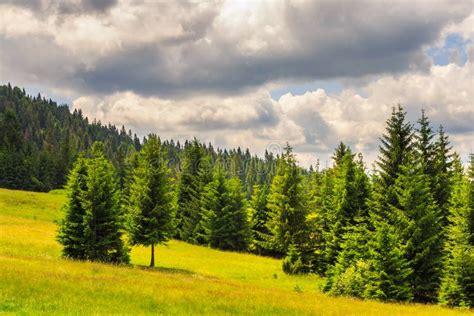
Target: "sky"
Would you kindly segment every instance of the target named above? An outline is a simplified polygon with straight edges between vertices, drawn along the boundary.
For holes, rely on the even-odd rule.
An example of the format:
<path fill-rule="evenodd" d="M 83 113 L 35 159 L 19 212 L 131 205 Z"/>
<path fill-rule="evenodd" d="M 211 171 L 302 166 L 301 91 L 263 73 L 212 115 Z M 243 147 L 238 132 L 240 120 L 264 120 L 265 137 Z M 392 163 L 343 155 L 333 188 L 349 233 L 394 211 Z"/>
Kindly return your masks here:
<path fill-rule="evenodd" d="M 230 148 L 240 146 L 260 155 L 267 149 L 277 154 L 288 141 L 293 147 L 301 165 L 308 166 L 319 158 L 324 166 L 330 164 L 331 153 L 341 140 L 357 152 L 362 152 L 369 165 L 376 159 L 381 135 L 393 106 L 401 103 L 414 125 L 424 109 L 436 130 L 441 123 L 449 135 L 454 149 L 465 159 L 474 149 L 474 1 L 200 1 L 194 2 L 172 1 L 79 0 L 59 1 L 0 0 L 0 82 L 24 87 L 32 96 L 38 93 L 82 111 L 86 116 L 119 126 L 124 125 L 141 136 L 153 132 L 165 139 L 185 140 L 195 137 L 220 147 Z"/>

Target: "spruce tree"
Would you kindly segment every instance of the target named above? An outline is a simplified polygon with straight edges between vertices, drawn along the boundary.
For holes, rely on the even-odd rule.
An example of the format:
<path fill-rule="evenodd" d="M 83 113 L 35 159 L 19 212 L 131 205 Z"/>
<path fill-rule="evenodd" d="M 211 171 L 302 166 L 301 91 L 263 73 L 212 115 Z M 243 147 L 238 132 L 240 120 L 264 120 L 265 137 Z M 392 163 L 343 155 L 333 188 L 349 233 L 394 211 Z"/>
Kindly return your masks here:
<path fill-rule="evenodd" d="M 413 271 L 405 255 L 404 243 L 402 244 L 395 229 L 388 222 L 377 220 L 374 224 L 375 228 L 375 232 L 372 239 L 369 243 L 368 264 L 369 268 L 365 268 L 363 276 L 365 280 L 365 285 L 363 297 L 368 298 L 373 298 L 386 301 L 411 301 L 413 298 L 412 287 L 409 279 L 413 275 Z"/>
<path fill-rule="evenodd" d="M 447 241 L 445 247 L 445 255 L 440 292 L 439 293 L 439 301 L 442 305 L 474 307 L 474 246 L 472 242 L 473 237 L 472 224 L 470 222 L 474 213 L 474 206 L 471 188 L 474 179 L 469 180 L 463 173 L 463 169 L 460 161 L 457 157 L 454 161 L 453 187 L 449 209 L 450 214 L 448 218 L 449 224 L 447 231 Z M 473 166 L 473 160 L 471 157 L 471 171 L 474 170 Z"/>
<path fill-rule="evenodd" d="M 387 121 L 386 133 L 382 136 L 381 140 L 380 153 L 376 164 L 379 168 L 379 178 L 376 184 L 381 187 L 375 188 L 380 194 L 376 196 L 384 200 L 377 201 L 382 204 L 381 212 L 384 212 L 388 209 L 386 205 L 388 203 L 397 206 L 397 200 L 392 188 L 401 170 L 401 166 L 409 163 L 410 156 L 413 150 L 413 129 L 411 124 L 406 121 L 406 113 L 400 104 L 397 108 L 393 108 L 391 116 Z"/>
<path fill-rule="evenodd" d="M 415 163 L 403 166 L 399 177 L 394 184 L 394 188 L 399 206 L 391 206 L 390 218 L 401 240 L 406 246 L 406 257 L 413 271 L 410 280 L 415 301 L 430 302 L 435 301 L 439 283 L 442 254 L 442 236 L 440 212 L 432 196 L 429 178 L 423 171 L 422 163 Z"/>
<path fill-rule="evenodd" d="M 82 260 L 86 259 L 86 251 L 85 247 L 86 241 L 84 232 L 85 228 L 84 215 L 85 217 L 84 200 L 84 194 L 87 189 L 86 183 L 87 175 L 87 162 L 83 157 L 79 157 L 76 161 L 69 175 L 66 188 L 67 192 L 67 202 L 64 207 L 65 213 L 65 218 L 61 220 L 59 229 L 58 240 L 63 246 L 63 256 L 69 258 Z"/>
<path fill-rule="evenodd" d="M 250 247 L 251 250 L 256 253 L 261 255 L 264 254 L 269 254 L 272 252 L 265 248 L 265 240 L 264 236 L 267 236 L 269 233 L 266 223 L 267 223 L 269 214 L 269 210 L 267 206 L 267 202 L 269 187 L 267 184 L 263 184 L 262 186 L 254 185 L 252 194 L 251 198 L 249 202 L 249 218 L 251 231 L 252 241 Z"/>
<path fill-rule="evenodd" d="M 250 230 L 245 195 L 242 189 L 242 185 L 240 179 L 237 177 L 233 177 L 226 180 L 226 197 L 225 195 L 226 205 L 223 210 L 223 212 L 227 220 L 224 226 L 221 228 L 224 232 L 223 237 L 219 239 L 219 248 L 232 250 L 243 251 L 247 250 L 250 242 Z"/>
<path fill-rule="evenodd" d="M 140 151 L 138 165 L 133 174 L 133 180 L 130 187 L 129 208 L 129 232 L 131 244 L 138 245 L 151 246 L 151 254 L 150 267 L 154 267 L 155 262 L 154 249 L 155 245 L 168 241 L 173 235 L 174 203 L 174 199 L 169 170 L 166 150 L 162 145 L 160 139 L 155 135 L 150 135 Z"/>
<path fill-rule="evenodd" d="M 327 259 L 327 250 L 329 247 L 329 243 L 332 238 L 332 221 L 334 208 L 334 168 L 322 170 L 320 175 L 316 175 L 310 182 L 308 202 L 309 210 L 308 222 L 309 228 L 309 239 L 313 247 L 312 270 L 324 276 L 330 265 Z"/>
<path fill-rule="evenodd" d="M 207 181 L 202 177 L 206 175 L 203 163 L 205 156 L 204 148 L 195 138 L 192 143 L 187 145 L 184 152 L 184 156 L 181 165 L 181 172 L 179 177 L 178 198 L 177 221 L 177 237 L 182 240 L 194 243 L 199 243 L 203 241 L 199 239 L 203 236 L 203 230 L 200 225 L 202 220 L 201 211 L 201 193 Z"/>
<path fill-rule="evenodd" d="M 329 230 L 327 234 L 325 252 L 326 262 L 330 265 L 334 264 L 337 256 L 341 249 L 341 238 L 344 233 L 349 230 L 351 226 L 355 225 L 355 216 L 359 213 L 363 215 L 367 212 L 367 199 L 369 195 L 368 179 L 365 173 L 362 161 L 358 163 L 354 160 L 354 156 L 348 147 L 345 154 L 337 164 L 334 171 L 335 175 L 334 182 L 334 192 L 332 204 L 333 208 L 328 215 L 329 226 Z"/>
<path fill-rule="evenodd" d="M 429 176 L 429 180 L 433 182 L 435 175 L 435 156 L 436 154 L 435 149 L 435 145 L 433 142 L 434 134 L 430 125 L 429 119 L 425 114 L 425 110 L 422 110 L 422 116 L 418 121 L 419 127 L 416 131 L 414 144 L 416 151 L 417 160 L 421 163 L 422 172 Z"/>
<path fill-rule="evenodd" d="M 435 143 L 435 156 L 434 167 L 435 171 L 434 186 L 434 197 L 441 211 L 442 221 L 443 227 L 446 227 L 448 222 L 447 218 L 449 215 L 449 200 L 451 192 L 452 155 L 450 152 L 452 148 L 449 143 L 448 136 L 445 134 L 442 126 L 439 126 L 438 137 Z"/>
<path fill-rule="evenodd" d="M 213 181 L 205 186 L 202 202 L 203 227 L 205 227 L 206 239 L 209 243 L 211 247 L 227 250 L 245 251 L 248 247 L 250 236 L 250 232 L 245 204 L 245 195 L 242 190 L 241 182 L 236 176 L 226 180 L 222 166 L 218 164 L 214 173 Z"/>
<path fill-rule="evenodd" d="M 88 169 L 87 176 L 85 180 L 87 188 L 83 194 L 84 220 L 85 226 L 84 233 L 85 237 L 86 257 L 89 260 L 116 263 L 123 263 L 129 260 L 127 250 L 122 240 L 122 228 L 123 224 L 120 216 L 119 193 L 118 185 L 114 169 L 112 165 L 105 157 L 103 143 L 95 142 L 92 148 L 92 157 L 88 163 Z"/>
<path fill-rule="evenodd" d="M 226 195 L 226 181 L 224 169 L 221 162 L 218 162 L 214 168 L 212 181 L 205 186 L 201 197 L 201 212 L 202 216 L 201 223 L 204 235 L 200 237 L 207 243 L 214 247 L 217 247 L 219 235 L 220 231 L 217 230 L 224 226 L 227 219 L 224 218 L 223 210 L 227 202 L 225 199 Z"/>
<path fill-rule="evenodd" d="M 276 175 L 273 180 L 268 198 L 268 207 L 270 211 L 267 227 L 270 233 L 267 243 L 275 252 L 282 254 L 288 253 L 290 246 L 295 247 L 299 253 L 303 253 L 307 242 L 306 237 L 308 232 L 306 195 L 303 189 L 301 176 L 291 147 L 287 145 L 279 160 Z M 306 267 L 307 262 L 303 258 L 303 263 Z"/>
<path fill-rule="evenodd" d="M 333 295 L 346 295 L 359 297 L 363 297 L 365 288 L 365 282 L 364 277 L 366 273 L 365 269 L 367 267 L 368 252 L 369 250 L 368 245 L 371 235 L 368 224 L 369 219 L 365 212 L 359 211 L 354 219 L 355 225 L 348 226 L 345 232 L 341 238 L 341 250 L 337 253 L 336 263 L 328 270 L 324 290 Z"/>

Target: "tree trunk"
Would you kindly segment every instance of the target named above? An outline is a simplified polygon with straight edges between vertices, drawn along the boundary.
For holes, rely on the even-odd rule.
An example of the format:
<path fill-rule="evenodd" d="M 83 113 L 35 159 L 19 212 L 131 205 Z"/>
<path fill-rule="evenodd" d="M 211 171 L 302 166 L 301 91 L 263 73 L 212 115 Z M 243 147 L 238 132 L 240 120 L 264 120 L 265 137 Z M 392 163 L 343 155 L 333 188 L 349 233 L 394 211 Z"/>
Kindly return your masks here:
<path fill-rule="evenodd" d="M 150 267 L 154 267 L 155 266 L 154 253 L 154 244 L 152 244 L 151 247 L 151 256 Z"/>

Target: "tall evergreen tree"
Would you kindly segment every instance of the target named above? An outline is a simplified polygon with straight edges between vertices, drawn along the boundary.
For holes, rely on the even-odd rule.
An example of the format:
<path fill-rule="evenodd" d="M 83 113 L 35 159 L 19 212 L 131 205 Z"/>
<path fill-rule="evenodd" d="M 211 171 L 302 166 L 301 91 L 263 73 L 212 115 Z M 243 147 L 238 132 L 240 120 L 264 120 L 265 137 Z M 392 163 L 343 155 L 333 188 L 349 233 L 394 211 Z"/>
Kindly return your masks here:
<path fill-rule="evenodd" d="M 203 162 L 205 153 L 200 143 L 196 139 L 185 148 L 184 157 L 181 166 L 181 171 L 179 179 L 178 196 L 177 225 L 177 237 L 185 241 L 196 243 L 200 242 L 199 238 L 203 237 L 203 230 L 199 227 L 202 220 L 200 198 L 201 200 L 201 194 L 205 184 L 201 176 L 203 172 Z"/>
<path fill-rule="evenodd" d="M 348 226 L 341 238 L 340 252 L 338 252 L 335 264 L 331 266 L 327 274 L 326 282 L 323 289 L 334 295 L 347 295 L 359 297 L 364 297 L 365 284 L 364 275 L 368 271 L 363 271 L 367 264 L 368 254 L 369 250 L 368 245 L 372 233 L 369 229 L 368 222 L 369 218 L 363 211 L 359 211 L 359 214 L 354 219 L 355 225 Z"/>
<path fill-rule="evenodd" d="M 365 215 L 367 211 L 367 200 L 369 193 L 368 179 L 363 168 L 363 163 L 354 161 L 354 156 L 348 147 L 345 154 L 335 167 L 334 192 L 332 204 L 333 208 L 328 215 L 329 226 L 329 230 L 327 234 L 325 253 L 327 263 L 331 265 L 335 263 L 337 255 L 341 251 L 342 236 L 351 226 L 355 225 L 355 216 L 358 214 Z"/>
<path fill-rule="evenodd" d="M 253 193 L 249 202 L 249 218 L 251 231 L 252 241 L 250 248 L 252 251 L 258 254 L 271 254 L 271 251 L 265 248 L 265 238 L 269 233 L 266 223 L 267 223 L 269 214 L 269 210 L 267 206 L 267 202 L 268 197 L 269 187 L 266 183 L 261 186 L 254 184 Z"/>
<path fill-rule="evenodd" d="M 416 139 L 414 143 L 416 151 L 416 155 L 417 159 L 421 164 L 422 172 L 429 176 L 429 180 L 433 182 L 435 175 L 435 157 L 436 153 L 435 150 L 435 146 L 433 142 L 434 134 L 430 125 L 429 119 L 425 114 L 425 110 L 422 110 L 422 116 L 418 121 L 419 127 L 416 131 L 415 137 Z"/>
<path fill-rule="evenodd" d="M 65 218 L 61 220 L 59 229 L 58 240 L 63 246 L 63 255 L 68 258 L 82 260 L 87 259 L 85 246 L 86 244 L 84 215 L 85 217 L 84 200 L 84 194 L 87 189 L 86 183 L 87 175 L 87 163 L 85 159 L 81 157 L 76 162 L 70 173 L 66 189 L 67 191 L 67 202 L 64 208 L 65 212 Z"/>
<path fill-rule="evenodd" d="M 267 227 L 270 233 L 267 243 L 276 253 L 287 254 L 291 246 L 293 250 L 292 253 L 299 253 L 302 257 L 307 242 L 306 238 L 308 230 L 307 215 L 308 214 L 306 196 L 303 190 L 302 179 L 291 147 L 287 145 L 279 160 L 276 175 L 273 180 L 268 198 L 269 220 L 267 223 Z M 303 266 L 307 265 L 307 262 L 303 262 Z M 307 269 L 307 266 L 301 269 Z M 291 267 L 289 270 L 294 271 Z"/>
<path fill-rule="evenodd" d="M 429 177 L 423 173 L 423 167 L 421 163 L 407 165 L 402 167 L 401 173 L 394 186 L 399 206 L 391 206 L 391 219 L 394 224 L 399 237 L 406 246 L 406 257 L 414 273 L 410 277 L 410 282 L 413 289 L 413 293 L 415 301 L 430 302 L 436 300 L 436 295 L 439 285 L 439 280 L 441 265 L 442 251 L 442 237 L 440 212 L 432 196 L 430 185 Z"/>
<path fill-rule="evenodd" d="M 444 133 L 444 129 L 440 125 L 438 133 L 438 137 L 435 143 L 435 156 L 434 167 L 435 171 L 434 186 L 434 197 L 441 211 L 442 224 L 445 228 L 448 222 L 447 218 L 449 214 L 449 210 L 448 210 L 452 184 L 451 180 L 452 176 L 452 155 L 450 152 L 452 148 L 449 143 L 448 136 Z"/>
<path fill-rule="evenodd" d="M 96 142 L 92 148 L 92 157 L 88 163 L 88 169 L 87 176 L 85 180 L 87 188 L 83 195 L 83 200 L 85 229 L 84 229 L 86 253 L 86 258 L 90 260 L 118 263 L 129 262 L 127 250 L 121 238 L 123 224 L 120 216 L 119 193 L 118 185 L 114 169 L 112 165 L 105 157 L 103 144 Z"/>
<path fill-rule="evenodd" d="M 150 135 L 140 151 L 139 159 L 137 168 L 133 171 L 134 177 L 130 188 L 129 207 L 129 212 L 130 216 L 129 225 L 130 240 L 131 244 L 138 245 L 151 246 L 151 254 L 150 267 L 154 267 L 155 262 L 154 249 L 155 245 L 168 241 L 173 235 L 174 203 L 174 199 L 169 170 L 166 150 L 162 145 L 160 139 L 155 135 Z"/>
<path fill-rule="evenodd" d="M 207 240 L 212 247 L 227 250 L 234 250 L 243 251 L 248 248 L 250 233 L 245 205 L 245 198 L 240 181 L 236 176 L 226 180 L 222 166 L 218 164 L 214 173 L 213 181 L 205 186 L 202 202 L 202 211 L 205 230 L 207 236 Z"/>
<path fill-rule="evenodd" d="M 447 241 L 445 247 L 446 256 L 445 256 L 439 299 L 440 303 L 444 305 L 474 307 L 474 250 L 472 225 L 471 221 L 474 215 L 474 203 L 471 188 L 474 178 L 470 179 L 463 174 L 463 169 L 459 158 L 454 160 L 453 189 L 449 209 L 450 214 L 448 218 L 449 224 L 447 231 Z M 471 171 L 473 171 L 474 160 L 471 155 Z"/>
<path fill-rule="evenodd" d="M 368 246 L 369 250 L 369 270 L 365 278 L 365 285 L 363 297 L 368 298 L 373 298 L 388 301 L 409 301 L 413 299 L 412 286 L 411 288 L 410 278 L 414 273 L 405 255 L 404 245 L 399 240 L 398 233 L 387 221 L 378 221 L 374 223 L 375 227 L 375 232 L 373 237 Z"/>
<path fill-rule="evenodd" d="M 388 188 L 394 184 L 401 170 L 401 166 L 409 162 L 409 158 L 413 148 L 413 134 L 412 125 L 406 121 L 406 113 L 400 104 L 397 108 L 393 108 L 391 116 L 387 121 L 386 134 L 383 135 L 381 139 L 380 154 L 378 158 L 377 164 L 380 169 L 381 180 L 384 187 Z M 393 202 L 393 194 L 389 194 L 388 198 L 390 202 Z"/>

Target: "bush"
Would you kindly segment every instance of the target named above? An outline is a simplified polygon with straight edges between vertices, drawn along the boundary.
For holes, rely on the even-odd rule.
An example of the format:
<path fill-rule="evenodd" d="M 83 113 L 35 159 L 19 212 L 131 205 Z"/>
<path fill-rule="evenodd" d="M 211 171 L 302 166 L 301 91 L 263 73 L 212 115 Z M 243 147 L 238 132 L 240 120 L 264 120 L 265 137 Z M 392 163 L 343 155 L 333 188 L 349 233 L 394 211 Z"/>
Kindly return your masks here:
<path fill-rule="evenodd" d="M 282 267 L 284 272 L 288 274 L 296 274 L 303 273 L 307 270 L 301 260 L 301 255 L 294 245 L 290 245 L 289 250 L 286 257 L 284 258 Z"/>
<path fill-rule="evenodd" d="M 338 295 L 360 297 L 364 297 L 364 293 L 369 272 L 370 268 L 370 264 L 367 261 L 359 260 L 340 273 L 334 273 L 332 279 L 327 281 L 331 283 L 329 293 L 333 295 Z M 334 268 L 337 269 L 337 266 Z"/>

